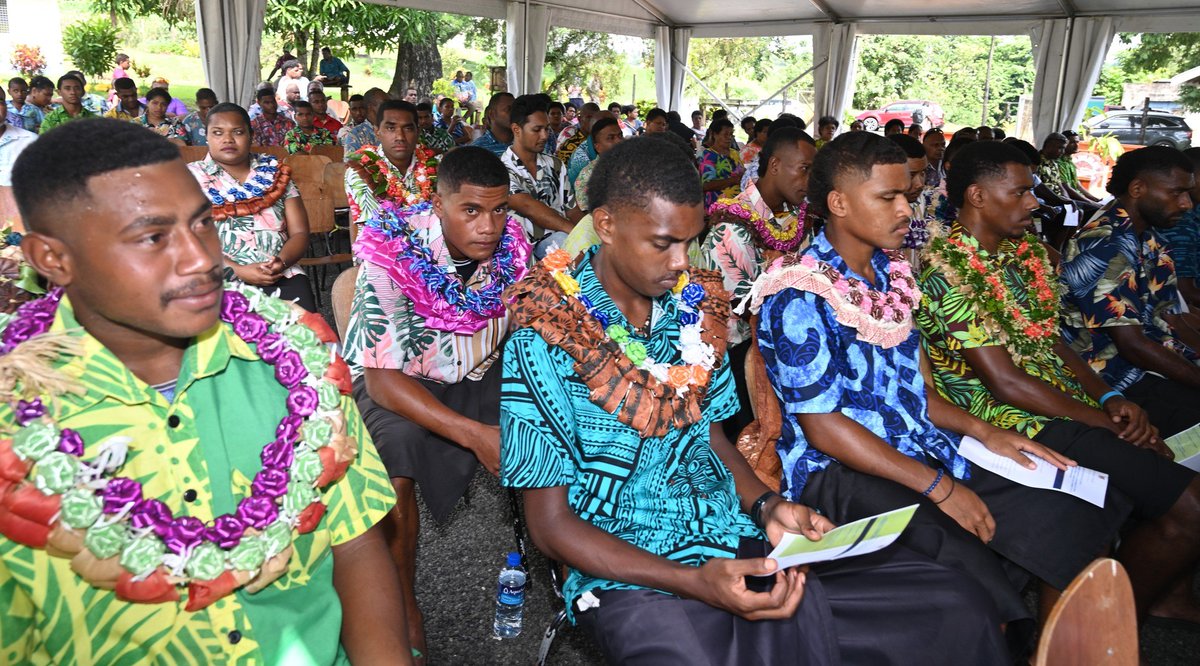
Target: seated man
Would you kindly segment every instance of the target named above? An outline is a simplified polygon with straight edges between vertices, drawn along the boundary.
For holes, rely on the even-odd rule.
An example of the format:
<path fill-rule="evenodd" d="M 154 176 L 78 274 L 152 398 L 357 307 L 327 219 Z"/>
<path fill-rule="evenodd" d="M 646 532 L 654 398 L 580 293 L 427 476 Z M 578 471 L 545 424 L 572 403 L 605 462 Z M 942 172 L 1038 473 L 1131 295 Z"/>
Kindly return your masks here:
<path fill-rule="evenodd" d="M 208 146 L 206 127 L 208 114 L 218 101 L 214 90 L 207 88 L 199 88 L 196 93 L 196 111 L 190 113 L 182 119 L 181 124 L 187 133 L 186 141 L 188 145 L 197 146 Z"/>
<path fill-rule="evenodd" d="M 527 525 L 538 550 L 570 567 L 564 590 L 568 614 L 590 631 L 609 663 L 720 664 L 812 664 L 1007 663 L 994 611 L 975 581 L 900 548 L 813 568 L 782 571 L 764 554 L 789 531 L 816 540 L 834 526 L 825 518 L 768 491 L 723 434 L 718 422 L 737 411 L 723 340 L 729 308 L 719 277 L 710 271 L 688 271 L 687 247 L 705 228 L 701 185 L 690 159 L 644 137 L 620 143 L 601 157 L 588 189 L 601 245 L 574 262 L 561 251 L 550 254 L 507 294 L 518 329 L 505 346 L 501 403 L 501 483 L 523 490 Z M 760 575 L 765 592 L 746 577 Z"/>
<path fill-rule="evenodd" d="M 1 89 L 0 91 L 0 118 L 5 119 L 0 121 L 0 201 L 0 210 L 8 214 L 3 218 L 6 228 L 16 215 L 12 205 L 13 201 L 11 192 L 13 167 L 18 157 L 38 137 L 34 133 L 19 127 L 9 125 L 6 121 L 8 104 Z"/>
<path fill-rule="evenodd" d="M 326 86 L 331 87 L 339 87 L 349 84 L 350 72 L 346 65 L 338 58 L 333 55 L 329 47 L 323 47 L 321 51 L 322 57 L 318 64 L 319 75 L 315 78 Z M 312 102 L 311 96 L 308 101 Z"/>
<path fill-rule="evenodd" d="M 420 142 L 435 155 L 441 155 L 455 146 L 454 140 L 446 130 L 436 126 L 434 121 L 433 106 L 431 102 L 426 101 L 415 104 L 420 134 Z"/>
<path fill-rule="evenodd" d="M 485 148 L 497 156 L 502 156 L 512 143 L 513 139 L 511 127 L 510 114 L 515 97 L 509 93 L 503 92 L 492 96 L 484 112 L 484 123 L 486 129 L 483 135 L 473 141 L 471 145 Z"/>
<path fill-rule="evenodd" d="M 175 663 L 192 659 L 267 664 L 322 663 L 409 663 L 399 585 L 377 526 L 395 502 L 382 466 L 350 396 L 346 368 L 325 344 L 337 338 L 319 316 L 303 316 L 281 301 L 221 281 L 222 251 L 207 200 L 170 142 L 131 123 L 92 118 L 43 136 L 26 150 L 14 171 L 14 190 L 29 232 L 24 256 L 54 288 L 40 302 L 6 322 L 4 354 L 14 361 L 50 344 L 60 354 L 25 363 L 8 386 L 33 402 L 14 401 L 3 417 L 6 487 L 0 522 L 0 642 L 6 663 Z"/>
<path fill-rule="evenodd" d="M 97 115 L 84 107 L 81 101 L 84 91 L 83 80 L 71 74 L 66 74 L 59 78 L 57 85 L 59 95 L 62 101 L 61 105 L 46 114 L 38 131 L 43 134 L 60 125 L 75 120 L 93 117 Z"/>
<path fill-rule="evenodd" d="M 299 101 L 294 104 L 296 126 L 289 130 L 285 135 L 283 144 L 289 154 L 311 154 L 314 147 L 319 146 L 336 146 L 336 140 L 333 134 L 324 128 L 315 127 L 315 113 L 311 103 L 304 101 Z"/>
<path fill-rule="evenodd" d="M 349 202 L 351 224 L 361 225 L 376 213 L 383 201 L 402 206 L 410 206 L 430 201 L 434 193 L 436 170 L 431 161 L 433 157 L 418 141 L 417 114 L 414 106 L 401 100 L 388 100 L 378 107 L 379 145 L 366 146 L 345 156 L 348 167 L 345 174 L 345 187 Z"/>
<path fill-rule="evenodd" d="M 589 102 L 584 104 L 580 110 L 577 124 L 564 127 L 557 140 L 557 151 L 556 155 L 563 164 L 567 164 L 576 150 L 589 138 L 593 121 L 600 110 L 597 104 Z"/>
<path fill-rule="evenodd" d="M 551 99 L 548 104 L 547 111 L 548 123 L 548 138 L 545 146 L 542 151 L 549 155 L 556 155 L 557 151 L 559 137 L 564 129 L 564 112 L 565 106 L 560 102 Z"/>
<path fill-rule="evenodd" d="M 108 118 L 129 121 L 136 121 L 145 113 L 146 107 L 143 103 L 139 101 L 137 85 L 132 78 L 124 77 L 115 80 L 113 84 L 117 101 L 104 116 Z"/>
<path fill-rule="evenodd" d="M 922 138 L 922 144 L 926 151 L 925 156 L 929 165 L 926 168 L 925 183 L 927 187 L 940 188 L 945 175 L 945 171 L 943 162 L 947 145 L 946 137 L 941 129 L 933 128 L 924 134 Z"/>
<path fill-rule="evenodd" d="M 7 87 L 10 107 L 9 114 L 14 114 L 21 117 L 21 127 L 36 134 L 41 122 L 42 115 L 40 111 L 35 105 L 25 103 L 31 91 L 29 84 L 23 77 L 15 77 L 9 80 Z"/>
<path fill-rule="evenodd" d="M 732 307 L 727 334 L 729 356 L 741 409 L 736 416 L 724 422 L 725 435 L 734 441 L 742 429 L 752 421 L 744 370 L 747 351 L 753 343 L 748 311 L 744 308 L 753 284 L 770 263 L 780 256 L 797 251 L 807 242 L 810 230 L 806 227 L 808 178 L 816 151 L 814 139 L 803 131 L 789 126 L 771 132 L 758 157 L 762 168 L 758 180 L 734 198 L 720 198 L 709 210 L 710 228 L 702 244 L 703 266 L 719 270 Z"/>
<path fill-rule="evenodd" d="M 342 122 L 329 112 L 329 100 L 322 85 L 318 82 L 313 82 L 309 87 L 309 101 L 313 109 L 315 126 L 329 131 L 336 138 L 343 126 Z"/>
<path fill-rule="evenodd" d="M 1025 580 L 1010 581 L 996 554 L 1061 591 L 1085 566 L 1105 551 L 1129 511 L 1123 500 L 1112 496 L 1103 510 L 1064 494 L 1024 486 L 968 462 L 958 454 L 959 434 L 971 434 L 994 452 L 1030 466 L 1022 451 L 1041 457 L 1060 467 L 1070 462 L 1031 441 L 985 423 L 939 400 L 927 401 L 917 332 L 912 324 L 918 296 L 911 270 L 898 250 L 907 232 L 910 210 L 903 194 L 911 180 L 906 154 L 891 140 L 865 131 L 836 138 L 817 153 L 809 184 L 809 205 L 827 221 L 808 248 L 774 263 L 754 288 L 750 310 L 760 312 L 757 342 L 782 413 L 782 434 L 776 446 L 783 468 L 781 489 L 786 498 L 812 506 L 835 522 L 848 522 L 916 503 L 921 506 L 900 541 L 918 552 L 965 571 L 989 590 L 1004 622 L 1009 624 L 1013 647 L 1023 647 L 1030 634 L 1029 613 L 1018 593 Z"/>
<path fill-rule="evenodd" d="M 40 127 L 45 118 L 54 108 L 52 101 L 55 90 L 55 84 L 47 77 L 38 75 L 31 78 L 30 83 L 30 88 L 27 98 L 27 113 L 22 112 L 26 119 L 26 127 L 35 127 L 40 134 Z"/>
<path fill-rule="evenodd" d="M 906 127 L 903 121 L 897 118 L 893 118 L 885 123 L 883 133 L 885 137 L 895 134 L 900 134 L 904 133 Z"/>
<path fill-rule="evenodd" d="M 296 122 L 280 113 L 274 89 L 264 88 L 257 92 L 256 101 L 261 110 L 260 116 L 251 118 L 252 141 L 254 145 L 269 146 L 284 146 L 287 132 L 295 128 Z"/>
<path fill-rule="evenodd" d="M 937 207 L 941 200 L 940 191 L 936 188 L 925 185 L 929 165 L 926 147 L 918 140 L 910 135 L 900 134 L 888 137 L 905 152 L 910 179 L 909 185 L 904 194 L 911 210 L 909 231 L 906 235 L 902 247 L 911 266 L 918 266 L 919 250 L 927 243 L 929 236 L 929 225 L 936 222 Z"/>
<path fill-rule="evenodd" d="M 1182 317 L 1174 265 L 1160 231 L 1174 226 L 1193 205 L 1188 192 L 1196 189 L 1191 160 L 1173 147 L 1153 146 L 1121 155 L 1114 167 L 1107 189 L 1115 198 L 1069 239 L 1063 255 L 1062 275 L 1066 288 L 1063 298 L 1063 333 L 1065 341 L 1113 388 L 1144 409 L 1163 437 L 1173 436 L 1200 420 L 1200 335 Z"/>
<path fill-rule="evenodd" d="M 1167 243 L 1170 256 L 1174 263 L 1179 291 L 1187 305 L 1190 312 L 1200 313 L 1200 232 L 1200 177 L 1196 177 L 1196 185 L 1190 194 L 1194 206 L 1183 215 L 1175 226 L 1156 230 Z M 1192 163 L 1194 176 L 1200 176 L 1200 146 L 1182 151 Z"/>
<path fill-rule="evenodd" d="M 387 93 L 378 88 L 372 88 L 363 96 L 354 95 L 350 101 L 351 124 L 343 127 L 338 136 L 339 141 L 348 155 L 365 147 L 378 145 L 380 141 L 376 133 L 376 126 L 379 108 L 388 98 Z"/>
<path fill-rule="evenodd" d="M 528 236 L 535 245 L 535 256 L 540 258 L 551 244 L 561 246 L 574 225 L 584 215 L 576 204 L 567 176 L 567 171 L 558 159 L 543 152 L 548 122 L 545 105 L 536 95 L 523 95 L 515 100 L 508 114 L 511 118 L 510 132 L 514 140 L 501 157 L 510 177 L 510 190 L 509 205 L 522 222 Z"/>
<path fill-rule="evenodd" d="M 919 284 L 923 298 L 917 321 L 932 365 L 936 387 L 945 399 L 983 420 L 1018 433 L 1109 476 L 1109 486 L 1131 501 L 1138 526 L 1124 536 L 1117 554 L 1129 572 L 1140 618 L 1149 614 L 1197 619 L 1195 604 L 1163 596 L 1174 583 L 1190 575 L 1200 558 L 1200 480 L 1195 473 L 1170 461 L 1156 431 L 1142 409 L 1116 392 L 1061 340 L 1059 333 L 1060 297 L 1053 270 L 1039 242 L 1027 233 L 1036 207 L 1029 159 L 1012 145 L 994 142 L 974 142 L 956 155 L 948 175 L 948 196 L 959 212 L 956 220 L 926 246 Z"/>
<path fill-rule="evenodd" d="M 508 330 L 508 316 L 500 293 L 526 273 L 531 250 L 518 221 L 507 215 L 508 175 L 500 160 L 481 148 L 463 147 L 445 155 L 433 200 L 408 209 L 387 201 L 373 210 L 355 245 L 355 256 L 361 261 L 346 339 L 346 355 L 356 376 L 355 395 L 398 496 L 397 508 L 388 519 L 394 563 L 401 576 L 409 635 L 416 650 L 426 649 L 421 616 L 413 591 L 418 519 L 415 484 L 436 522 L 444 521 L 463 495 L 480 462 L 491 474 L 498 471 L 500 436 L 497 428 L 500 384 L 500 346 Z"/>
<path fill-rule="evenodd" d="M 444 97 L 438 103 L 437 109 L 438 113 L 434 117 L 434 125 L 448 133 L 453 140 L 455 146 L 469 144 L 472 140 L 470 129 L 463 121 L 461 117 L 455 113 L 455 100 L 450 97 Z"/>
<path fill-rule="evenodd" d="M 1038 166 L 1038 174 L 1045 186 L 1057 196 L 1089 212 L 1094 211 L 1098 208 L 1093 197 L 1084 194 L 1077 190 L 1078 180 L 1073 177 L 1074 165 L 1066 153 L 1069 140 L 1063 134 L 1055 132 L 1046 137 L 1041 150 L 1041 160 Z M 1064 167 L 1068 163 L 1072 166 L 1064 173 Z M 1077 150 L 1077 140 L 1075 144 Z"/>

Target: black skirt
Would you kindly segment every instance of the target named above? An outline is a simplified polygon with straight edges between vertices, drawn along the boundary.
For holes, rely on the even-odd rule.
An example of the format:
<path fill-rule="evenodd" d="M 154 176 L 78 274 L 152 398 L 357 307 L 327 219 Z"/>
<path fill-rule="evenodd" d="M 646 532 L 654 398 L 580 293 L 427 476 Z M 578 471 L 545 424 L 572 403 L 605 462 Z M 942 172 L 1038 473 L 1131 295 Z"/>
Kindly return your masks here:
<path fill-rule="evenodd" d="M 441 522 L 447 518 L 464 494 L 475 473 L 478 463 L 474 453 L 376 404 L 367 393 L 365 379 L 361 377 L 354 382 L 354 396 L 364 421 L 390 477 L 413 479 L 420 490 L 420 494 L 435 520 Z M 419 379 L 415 379 L 446 407 L 468 418 L 489 425 L 499 425 L 499 391 L 502 364 L 498 359 L 479 381 L 466 380 L 453 384 L 445 384 Z"/>

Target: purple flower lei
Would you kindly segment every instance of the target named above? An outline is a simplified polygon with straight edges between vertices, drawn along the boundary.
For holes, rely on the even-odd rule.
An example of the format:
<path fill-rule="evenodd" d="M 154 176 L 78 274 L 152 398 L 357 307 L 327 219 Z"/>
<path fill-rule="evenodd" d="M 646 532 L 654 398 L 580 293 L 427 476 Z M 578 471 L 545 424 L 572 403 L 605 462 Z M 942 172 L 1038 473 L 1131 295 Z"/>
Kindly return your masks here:
<path fill-rule="evenodd" d="M 360 253 L 373 254 L 374 263 L 385 264 L 389 274 L 413 303 L 415 312 L 423 317 L 430 328 L 468 334 L 481 329 L 491 320 L 501 316 L 505 310 L 501 293 L 525 275 L 531 249 L 519 224 L 511 217 L 507 220 L 504 233 L 494 255 L 488 262 L 488 278 L 480 289 L 468 289 L 457 274 L 439 265 L 432 249 L 416 238 L 416 232 L 409 221 L 412 217 L 431 214 L 432 206 L 428 201 L 405 208 L 385 200 L 378 212 L 368 220 L 359 244 Z M 386 256 L 376 251 L 386 249 Z"/>
<path fill-rule="evenodd" d="M 308 372 L 296 364 L 300 354 L 292 342 L 280 335 L 263 333 L 266 323 L 247 297 L 234 288 L 227 288 L 222 297 L 221 318 L 243 339 L 253 344 L 270 343 L 267 363 L 276 366 L 276 378 L 288 391 L 289 414 L 282 419 L 276 430 L 277 438 L 265 444 L 261 457 L 263 468 L 255 477 L 250 495 L 242 499 L 234 513 L 219 516 L 207 525 L 192 516 L 177 516 L 160 500 L 143 497 L 143 485 L 132 479 L 109 474 L 106 484 L 97 492 L 104 515 L 126 514 L 123 518 L 134 530 L 146 530 L 159 538 L 170 553 L 183 554 L 203 542 L 209 542 L 226 551 L 236 547 L 246 536 L 247 528 L 261 530 L 283 518 L 281 507 L 289 482 L 300 427 L 318 408 L 317 390 L 301 383 Z M 22 343 L 46 332 L 51 326 L 63 295 L 62 288 L 54 288 L 42 298 L 22 304 L 0 336 L 0 356 L 10 353 Z M 12 405 L 15 420 L 22 428 L 33 422 L 44 422 L 47 411 L 39 397 L 31 401 L 17 400 Z M 80 459 L 84 452 L 84 439 L 73 429 L 61 429 L 58 450 Z M 288 516 L 291 528 L 297 524 L 298 516 Z"/>

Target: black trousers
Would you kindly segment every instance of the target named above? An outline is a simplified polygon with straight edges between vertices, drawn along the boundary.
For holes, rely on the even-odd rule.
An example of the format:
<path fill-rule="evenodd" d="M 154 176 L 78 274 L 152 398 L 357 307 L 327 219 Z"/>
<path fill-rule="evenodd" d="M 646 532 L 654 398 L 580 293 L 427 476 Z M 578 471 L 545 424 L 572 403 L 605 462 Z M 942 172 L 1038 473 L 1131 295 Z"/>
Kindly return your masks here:
<path fill-rule="evenodd" d="M 1200 421 L 1200 390 L 1155 375 L 1147 374 L 1124 391 L 1127 399 L 1141 407 L 1147 414 L 1151 423 L 1158 428 L 1162 437 L 1170 437 L 1191 427 Z"/>
<path fill-rule="evenodd" d="M 591 632 L 609 664 L 657 665 L 668 664 L 748 666 L 783 664 L 823 665 L 834 664 L 888 665 L 943 664 L 1001 665 L 1009 660 L 999 628 L 1000 622 L 985 591 L 970 578 L 895 545 L 877 553 L 814 566 L 806 576 L 804 598 L 793 617 L 780 620 L 749 621 L 704 603 L 649 590 L 615 590 L 596 593 L 600 606 L 578 614 L 578 622 Z"/>

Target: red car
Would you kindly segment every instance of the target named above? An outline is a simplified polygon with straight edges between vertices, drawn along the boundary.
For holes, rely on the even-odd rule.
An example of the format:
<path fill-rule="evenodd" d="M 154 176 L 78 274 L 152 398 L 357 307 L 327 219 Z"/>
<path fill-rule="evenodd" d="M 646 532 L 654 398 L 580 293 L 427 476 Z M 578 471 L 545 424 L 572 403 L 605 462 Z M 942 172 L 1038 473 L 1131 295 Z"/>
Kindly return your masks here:
<path fill-rule="evenodd" d="M 864 111 L 855 117 L 858 121 L 862 121 L 865 129 L 869 131 L 875 131 L 884 126 L 891 120 L 898 119 L 904 123 L 906 128 L 913 123 L 913 112 L 919 109 L 923 109 L 924 127 L 937 127 L 942 125 L 944 120 L 944 113 L 942 108 L 939 104 L 926 100 L 904 100 L 891 103 L 878 109 Z"/>

